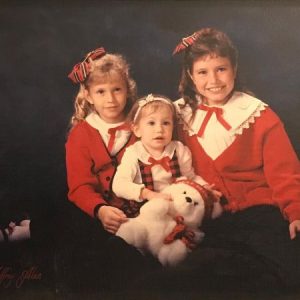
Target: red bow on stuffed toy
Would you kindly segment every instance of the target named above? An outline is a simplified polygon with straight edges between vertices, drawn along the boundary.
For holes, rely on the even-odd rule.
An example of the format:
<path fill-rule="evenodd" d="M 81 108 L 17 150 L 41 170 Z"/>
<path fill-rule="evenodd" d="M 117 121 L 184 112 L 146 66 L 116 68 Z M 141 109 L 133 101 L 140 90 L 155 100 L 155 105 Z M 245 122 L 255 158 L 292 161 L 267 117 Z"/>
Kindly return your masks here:
<path fill-rule="evenodd" d="M 186 246 L 188 248 L 192 250 L 196 247 L 196 243 L 194 239 L 195 237 L 195 233 L 184 224 L 184 219 L 182 216 L 178 216 L 173 219 L 176 221 L 176 224 L 172 231 L 164 240 L 164 244 L 169 244 L 176 240 L 176 239 L 180 239 Z"/>

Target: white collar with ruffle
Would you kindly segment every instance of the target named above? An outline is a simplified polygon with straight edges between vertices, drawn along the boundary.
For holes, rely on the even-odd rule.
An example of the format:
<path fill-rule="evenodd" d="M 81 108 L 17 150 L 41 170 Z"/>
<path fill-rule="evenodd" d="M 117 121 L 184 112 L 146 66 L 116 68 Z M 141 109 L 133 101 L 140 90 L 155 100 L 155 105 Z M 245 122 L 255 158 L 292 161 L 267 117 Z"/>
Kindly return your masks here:
<path fill-rule="evenodd" d="M 267 104 L 256 98 L 245 93 L 239 92 L 234 92 L 232 96 L 225 105 L 221 106 L 223 110 L 223 117 L 226 121 L 231 127 L 228 133 L 232 136 L 237 135 L 241 135 L 244 128 L 249 128 L 250 124 L 255 122 L 255 118 L 259 117 L 262 111 L 266 109 Z M 188 122 L 191 118 L 192 114 L 192 110 L 190 106 L 186 106 L 182 108 L 178 107 L 184 104 L 184 99 L 182 98 L 175 102 L 176 107 L 179 114 L 179 122 L 183 124 L 184 130 L 187 130 L 190 136 L 197 134 L 203 121 L 205 117 L 207 112 L 203 110 L 197 109 L 194 119 L 191 125 L 188 125 Z M 199 96 L 199 105 L 202 101 Z"/>

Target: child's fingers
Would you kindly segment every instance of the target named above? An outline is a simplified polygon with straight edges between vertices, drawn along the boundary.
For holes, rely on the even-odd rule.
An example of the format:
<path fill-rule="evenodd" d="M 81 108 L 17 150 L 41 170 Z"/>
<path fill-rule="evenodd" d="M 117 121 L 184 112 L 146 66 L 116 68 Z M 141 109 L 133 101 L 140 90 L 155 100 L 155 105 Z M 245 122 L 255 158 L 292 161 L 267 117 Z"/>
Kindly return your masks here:
<path fill-rule="evenodd" d="M 110 222 L 106 224 L 106 228 L 115 230 L 115 231 L 120 227 L 120 223 L 115 221 L 111 222 Z"/>
<path fill-rule="evenodd" d="M 207 184 L 203 186 L 205 189 L 209 190 L 213 190 L 215 188 L 215 184 Z"/>
<path fill-rule="evenodd" d="M 109 217 L 109 222 L 107 223 L 113 224 L 111 225 L 117 226 L 118 229 L 120 225 L 128 220 L 128 219 L 125 214 L 121 211 L 117 211 L 119 210 L 115 211 L 112 211 Z"/>
<path fill-rule="evenodd" d="M 300 220 L 297 220 L 293 221 L 289 226 L 289 230 L 291 240 L 292 239 L 296 238 L 298 232 L 300 232 Z"/>
<path fill-rule="evenodd" d="M 222 195 L 223 194 L 219 191 L 215 190 L 213 191 L 214 193 L 217 197 L 221 197 Z"/>
<path fill-rule="evenodd" d="M 105 230 L 109 232 L 110 233 L 115 234 L 117 232 L 118 228 L 114 226 L 105 226 Z"/>
<path fill-rule="evenodd" d="M 100 219 L 106 231 L 107 231 L 114 234 L 118 229 L 122 223 L 127 221 L 127 217 L 126 216 L 122 211 L 115 207 L 109 206 L 104 206 L 102 210 L 100 212 Z"/>
<path fill-rule="evenodd" d="M 290 228 L 289 230 L 290 234 L 290 238 L 293 239 L 296 237 L 296 232 L 295 228 Z"/>
<path fill-rule="evenodd" d="M 112 207 L 112 213 L 113 213 L 117 216 L 123 219 L 127 219 L 127 217 L 123 211 L 115 207 Z"/>
<path fill-rule="evenodd" d="M 117 220 L 111 219 L 110 220 L 104 223 L 103 225 L 106 230 L 111 233 L 115 234 L 116 232 L 119 228 L 121 224 L 122 223 Z"/>
<path fill-rule="evenodd" d="M 127 218 L 125 214 L 120 210 L 114 207 L 112 207 L 112 208 L 106 216 L 106 220 L 114 220 L 118 222 L 123 222 L 127 220 Z"/>

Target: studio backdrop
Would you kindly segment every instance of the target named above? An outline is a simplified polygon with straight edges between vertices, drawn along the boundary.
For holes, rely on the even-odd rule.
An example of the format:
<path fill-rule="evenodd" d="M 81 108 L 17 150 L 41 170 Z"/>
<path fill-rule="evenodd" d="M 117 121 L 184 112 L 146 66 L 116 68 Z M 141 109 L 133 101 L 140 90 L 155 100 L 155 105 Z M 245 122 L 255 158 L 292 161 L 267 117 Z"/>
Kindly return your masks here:
<path fill-rule="evenodd" d="M 298 155 L 300 154 L 299 126 L 300 98 L 300 34 L 300 5 L 292 1 L 87 1 L 18 1 L 0 1 L 0 51 L 1 105 L 0 168 L 1 172 L 0 201 L 1 205 L 0 216 L 2 221 L 17 208 L 29 211 L 33 215 L 41 215 L 52 210 L 63 201 L 66 201 L 66 188 L 64 158 L 64 145 L 73 108 L 73 101 L 78 88 L 66 77 L 74 65 L 88 52 L 102 45 L 110 52 L 123 54 L 130 63 L 132 74 L 137 82 L 139 96 L 151 93 L 165 94 L 172 99 L 178 99 L 178 86 L 180 71 L 181 57 L 172 57 L 172 51 L 181 38 L 203 27 L 215 27 L 227 33 L 239 49 L 239 69 L 241 77 L 251 91 L 259 98 L 269 104 L 282 120 Z"/>

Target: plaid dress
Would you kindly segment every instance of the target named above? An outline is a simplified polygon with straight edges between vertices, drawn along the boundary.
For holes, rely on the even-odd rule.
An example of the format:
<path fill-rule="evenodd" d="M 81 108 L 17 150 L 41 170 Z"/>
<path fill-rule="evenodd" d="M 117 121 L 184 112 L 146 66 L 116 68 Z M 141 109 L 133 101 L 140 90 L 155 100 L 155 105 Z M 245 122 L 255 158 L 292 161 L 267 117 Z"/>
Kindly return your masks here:
<path fill-rule="evenodd" d="M 140 172 L 142 177 L 142 181 L 146 188 L 147 188 L 154 191 L 154 184 L 151 169 L 148 164 L 146 164 L 139 160 L 139 164 Z M 143 202 L 139 202 L 132 200 L 125 200 L 122 209 L 128 217 L 136 217 L 139 213 L 141 206 L 145 204 L 148 200 L 141 201 Z M 177 156 L 175 151 L 173 156 L 169 163 L 170 173 L 171 171 L 173 181 L 174 181 L 181 176 L 181 174 Z"/>
<path fill-rule="evenodd" d="M 142 178 L 142 181 L 146 188 L 151 189 L 149 190 L 154 190 L 154 186 L 152 174 L 151 170 L 147 167 L 149 166 L 143 163 L 143 162 L 139 160 L 139 165 Z M 173 156 L 169 163 L 169 165 L 173 180 L 173 181 L 177 180 L 175 179 L 181 176 L 181 174 L 177 156 L 175 151 Z"/>

